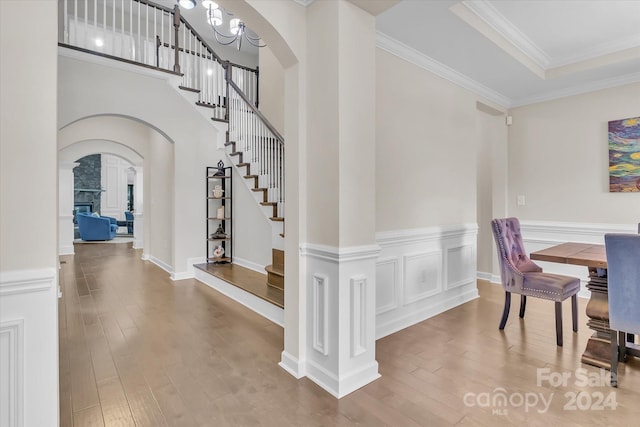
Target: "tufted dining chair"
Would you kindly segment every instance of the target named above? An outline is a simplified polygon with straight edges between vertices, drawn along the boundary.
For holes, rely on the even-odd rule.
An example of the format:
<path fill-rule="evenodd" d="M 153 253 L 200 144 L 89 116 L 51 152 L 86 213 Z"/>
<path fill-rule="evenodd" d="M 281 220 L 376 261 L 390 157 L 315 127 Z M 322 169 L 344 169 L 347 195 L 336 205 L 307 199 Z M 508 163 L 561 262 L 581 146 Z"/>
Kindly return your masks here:
<path fill-rule="evenodd" d="M 520 230 L 520 224 L 518 218 L 492 219 L 492 229 L 497 249 L 500 268 L 502 285 L 505 290 L 505 303 L 502 318 L 498 329 L 503 330 L 506 324 L 509 313 L 512 293 L 521 294 L 520 318 L 524 318 L 526 306 L 526 297 L 530 296 L 555 301 L 556 341 L 558 346 L 563 346 L 562 319 L 562 302 L 571 296 L 573 332 L 577 332 L 577 294 L 580 289 L 580 280 L 577 278 L 543 272 L 541 268 L 529 259 L 525 251 Z"/>
<path fill-rule="evenodd" d="M 640 247 L 640 234 L 605 234 L 605 244 L 607 260 L 609 319 L 611 331 L 611 385 L 617 387 L 617 369 L 618 361 L 624 361 L 628 346 L 633 346 L 633 344 L 625 344 L 625 332 L 631 337 L 635 334 L 640 334 L 640 312 L 637 308 L 640 304 Z"/>

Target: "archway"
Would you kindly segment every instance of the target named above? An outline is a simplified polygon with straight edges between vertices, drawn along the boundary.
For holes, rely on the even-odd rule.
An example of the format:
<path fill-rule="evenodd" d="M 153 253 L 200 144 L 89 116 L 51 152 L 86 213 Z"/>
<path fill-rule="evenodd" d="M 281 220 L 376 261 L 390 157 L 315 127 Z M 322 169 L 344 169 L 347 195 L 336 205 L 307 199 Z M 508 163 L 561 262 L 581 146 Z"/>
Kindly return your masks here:
<path fill-rule="evenodd" d="M 58 164 L 59 180 L 59 250 L 61 255 L 74 254 L 73 243 L 75 238 L 74 221 L 74 215 L 77 208 L 75 194 L 76 188 L 73 169 L 79 165 L 78 160 L 95 154 L 108 155 L 111 162 L 117 163 L 110 169 L 115 171 L 114 177 L 118 182 L 125 178 L 125 185 L 128 185 L 128 170 L 132 169 L 134 182 L 133 187 L 136 192 L 133 199 L 138 201 L 140 207 L 139 212 L 134 212 L 137 216 L 134 220 L 135 226 L 133 230 L 134 248 L 144 248 L 144 180 L 143 176 L 144 166 L 144 158 L 128 147 L 118 142 L 105 140 L 89 140 L 85 141 L 79 141 L 60 150 Z M 98 209 L 92 201 L 89 205 L 91 211 L 101 210 L 102 214 L 108 216 L 114 216 L 118 219 L 124 220 L 124 209 L 121 215 L 116 211 L 115 213 L 104 209 Z M 98 194 L 84 194 L 101 199 L 97 189 L 79 188 L 79 192 L 95 192 Z M 120 191 L 127 191 L 124 186 Z M 116 203 L 120 200 L 116 195 Z M 107 201 L 113 198 L 108 196 Z"/>
<path fill-rule="evenodd" d="M 59 249 L 61 254 L 73 253 L 73 168 L 76 160 L 90 154 L 105 153 L 126 161 L 127 168 L 132 168 L 135 173 L 134 194 L 135 205 L 133 234 L 134 238 L 133 247 L 143 249 L 142 258 L 153 258 L 169 264 L 172 259 L 174 245 L 172 229 L 173 194 L 166 191 L 172 178 L 171 174 L 164 173 L 168 170 L 172 170 L 174 159 L 174 144 L 165 134 L 151 125 L 135 118 L 119 115 L 96 115 L 77 120 L 61 129 L 58 134 L 59 162 Z M 155 193 L 156 202 L 152 207 L 149 201 Z M 115 217 L 124 216 L 124 211 L 119 215 L 119 209 Z"/>

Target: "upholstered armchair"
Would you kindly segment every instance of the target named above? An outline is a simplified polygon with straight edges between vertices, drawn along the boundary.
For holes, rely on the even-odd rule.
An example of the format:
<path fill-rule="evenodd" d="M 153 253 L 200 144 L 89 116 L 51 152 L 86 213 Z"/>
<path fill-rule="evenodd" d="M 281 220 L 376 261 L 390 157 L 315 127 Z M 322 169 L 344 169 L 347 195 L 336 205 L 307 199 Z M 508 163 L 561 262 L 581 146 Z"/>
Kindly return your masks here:
<path fill-rule="evenodd" d="M 125 218 L 127 222 L 127 230 L 128 234 L 133 234 L 133 232 L 134 222 L 133 224 L 134 218 L 133 213 L 129 211 L 125 211 L 124 214 L 125 214 Z"/>
<path fill-rule="evenodd" d="M 605 243 L 607 260 L 609 319 L 609 325 L 611 329 L 611 385 L 617 387 L 618 380 L 617 375 L 618 361 L 622 362 L 628 352 L 638 356 L 640 352 L 639 346 L 629 343 L 625 343 L 625 334 L 640 334 L 640 266 L 640 234 L 605 234 Z M 634 349 L 629 352 L 629 347 Z"/>
<path fill-rule="evenodd" d="M 77 220 L 81 239 L 85 241 L 91 241 L 112 240 L 115 236 L 118 228 L 116 219 L 111 217 L 104 217 L 100 216 L 96 213 L 89 213 L 81 212 L 77 214 Z"/>
<path fill-rule="evenodd" d="M 572 315 L 573 331 L 577 333 L 577 294 L 580 289 L 580 282 L 578 278 L 547 273 L 543 272 L 541 268 L 529 259 L 525 251 L 520 230 L 520 224 L 517 218 L 492 219 L 492 229 L 497 249 L 500 268 L 502 285 L 505 290 L 505 304 L 499 329 L 503 330 L 506 324 L 509 313 L 512 293 L 521 294 L 520 318 L 524 318 L 526 306 L 526 297 L 530 296 L 555 301 L 556 339 L 558 347 L 563 345 L 562 322 L 562 303 L 566 298 L 572 297 Z"/>

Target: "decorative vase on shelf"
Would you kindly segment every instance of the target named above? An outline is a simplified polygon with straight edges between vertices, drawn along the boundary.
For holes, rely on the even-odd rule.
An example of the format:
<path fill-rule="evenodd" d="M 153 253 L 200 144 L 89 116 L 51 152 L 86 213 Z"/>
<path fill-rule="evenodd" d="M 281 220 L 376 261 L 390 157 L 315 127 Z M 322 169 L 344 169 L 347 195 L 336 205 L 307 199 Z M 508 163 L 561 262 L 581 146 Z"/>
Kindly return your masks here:
<path fill-rule="evenodd" d="M 219 245 L 214 248 L 213 255 L 216 258 L 222 258 L 222 257 L 224 254 L 224 248 L 221 246 Z"/>
<path fill-rule="evenodd" d="M 224 191 L 221 186 L 222 185 L 215 185 L 212 191 L 212 194 L 214 198 L 221 198 L 224 192 Z"/>
<path fill-rule="evenodd" d="M 216 218 L 219 219 L 224 219 L 225 217 L 225 210 L 224 206 L 221 206 L 217 208 L 217 214 Z"/>

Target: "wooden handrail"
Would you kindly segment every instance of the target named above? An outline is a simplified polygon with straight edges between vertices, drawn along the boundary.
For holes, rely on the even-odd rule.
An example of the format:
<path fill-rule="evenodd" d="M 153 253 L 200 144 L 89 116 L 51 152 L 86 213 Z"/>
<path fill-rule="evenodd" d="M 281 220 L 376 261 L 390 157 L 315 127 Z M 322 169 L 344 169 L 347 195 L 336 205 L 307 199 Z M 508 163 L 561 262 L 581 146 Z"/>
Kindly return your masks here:
<path fill-rule="evenodd" d="M 229 78 L 228 83 L 237 93 L 240 96 L 253 112 L 253 113 L 257 115 L 265 125 L 273 134 L 276 138 L 280 144 L 284 144 L 284 139 L 282 136 L 268 120 L 253 104 L 247 97 L 239 87 Z"/>

